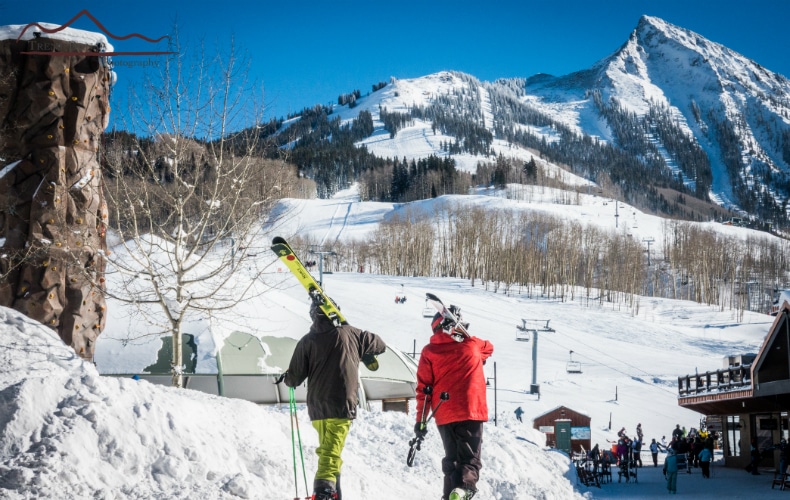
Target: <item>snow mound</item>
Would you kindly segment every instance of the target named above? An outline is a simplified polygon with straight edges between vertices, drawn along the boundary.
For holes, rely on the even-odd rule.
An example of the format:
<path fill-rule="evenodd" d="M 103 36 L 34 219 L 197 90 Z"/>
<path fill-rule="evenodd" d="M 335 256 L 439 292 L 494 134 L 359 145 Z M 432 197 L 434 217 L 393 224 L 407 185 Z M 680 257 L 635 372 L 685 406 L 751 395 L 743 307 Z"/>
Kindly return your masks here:
<path fill-rule="evenodd" d="M 52 331 L 10 309 L 0 308 L 0 471 L 0 497 L 12 499 L 60 499 L 65 498 L 122 499 L 266 499 L 290 497 L 294 492 L 294 482 L 290 419 L 286 408 L 260 407 L 246 401 L 216 397 L 193 391 L 158 386 L 132 379 L 100 376 L 92 365 L 79 359 Z M 414 417 L 400 413 L 363 410 L 354 424 L 344 452 L 343 489 L 350 498 L 433 499 L 441 495 L 441 442 L 434 427 L 411 469 L 405 463 Z M 487 425 L 480 493 L 483 498 L 577 498 L 567 456 L 541 449 L 542 434 L 530 429 L 521 437 L 515 429 Z M 308 484 L 315 471 L 316 433 L 311 430 L 305 407 L 298 408 Z M 301 469 L 297 477 L 301 492 L 305 488 Z"/>

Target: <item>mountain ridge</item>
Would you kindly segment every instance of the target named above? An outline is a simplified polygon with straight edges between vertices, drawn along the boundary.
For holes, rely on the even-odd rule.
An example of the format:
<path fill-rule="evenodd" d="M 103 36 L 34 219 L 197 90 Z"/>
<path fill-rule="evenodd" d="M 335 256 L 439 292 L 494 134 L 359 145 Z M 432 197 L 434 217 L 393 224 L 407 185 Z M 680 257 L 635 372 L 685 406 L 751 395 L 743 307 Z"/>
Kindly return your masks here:
<path fill-rule="evenodd" d="M 754 61 L 700 35 L 652 16 L 642 16 L 624 44 L 588 68 L 562 76 L 542 74 L 484 82 L 469 74 L 455 71 L 443 71 L 412 79 L 391 78 L 388 84 L 348 104 L 333 106 L 328 112 L 350 125 L 363 110 L 371 113 L 373 124 L 371 135 L 354 143 L 381 158 L 414 160 L 432 155 L 453 158 L 459 169 L 474 173 L 478 163 L 493 162 L 498 155 L 510 156 L 525 162 L 536 153 L 555 165 L 570 165 L 572 173 L 596 183 L 609 182 L 633 203 L 655 211 L 667 202 L 657 192 L 664 187 L 714 203 L 776 228 L 789 226 L 787 205 L 790 194 L 790 83 L 784 76 L 771 72 Z M 402 127 L 389 131 L 381 111 L 404 114 Z M 463 121 L 478 131 L 461 133 L 446 124 L 450 120 Z M 493 136 L 475 144 L 484 128 Z M 299 165 L 309 174 L 313 165 Z"/>

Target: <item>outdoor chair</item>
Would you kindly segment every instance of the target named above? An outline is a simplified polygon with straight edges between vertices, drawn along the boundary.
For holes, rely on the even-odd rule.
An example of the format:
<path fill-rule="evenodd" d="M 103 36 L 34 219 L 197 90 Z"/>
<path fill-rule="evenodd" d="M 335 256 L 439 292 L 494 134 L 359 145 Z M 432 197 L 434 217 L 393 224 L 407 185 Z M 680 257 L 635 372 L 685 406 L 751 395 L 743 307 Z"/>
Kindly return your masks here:
<path fill-rule="evenodd" d="M 790 466 L 788 466 L 784 472 L 777 471 L 775 472 L 771 487 L 773 490 L 778 484 L 780 491 L 790 487 Z"/>
<path fill-rule="evenodd" d="M 611 467 L 609 462 L 601 462 L 600 467 L 601 467 L 599 475 L 602 483 L 612 483 L 612 476 Z"/>
<path fill-rule="evenodd" d="M 597 472 L 593 470 L 588 469 L 583 465 L 576 465 L 577 477 L 577 481 L 580 482 L 586 486 L 596 486 L 600 488 L 601 486 L 600 480 Z"/>

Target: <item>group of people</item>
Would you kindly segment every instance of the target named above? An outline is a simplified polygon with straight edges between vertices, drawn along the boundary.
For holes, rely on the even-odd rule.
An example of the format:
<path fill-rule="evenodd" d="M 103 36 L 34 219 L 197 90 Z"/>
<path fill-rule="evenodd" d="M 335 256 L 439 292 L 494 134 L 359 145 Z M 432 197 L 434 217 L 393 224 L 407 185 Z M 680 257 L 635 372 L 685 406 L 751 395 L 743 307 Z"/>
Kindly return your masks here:
<path fill-rule="evenodd" d="M 651 439 L 649 447 L 654 467 L 658 467 L 658 456 L 662 451 L 668 454 L 664 462 L 663 471 L 667 481 L 667 489 L 670 494 L 677 494 L 677 474 L 680 468 L 686 467 L 689 472 L 691 467 L 700 467 L 703 478 L 710 478 L 710 466 L 713 456 L 714 443 L 718 438 L 715 432 L 697 431 L 693 430 L 687 434 L 678 424 L 672 434 L 672 439 L 668 444 L 664 435 L 659 443 L 655 438 Z M 627 435 L 625 427 L 621 428 L 617 433 L 618 439 L 613 449 L 618 463 L 626 464 L 630 467 L 642 467 L 641 453 L 642 443 L 644 438 L 641 423 L 636 427 L 636 435 L 633 439 Z M 605 459 L 597 443 L 588 454 L 588 458 L 592 460 L 596 469 Z M 783 441 L 776 447 L 782 450 L 782 458 L 790 447 Z M 779 466 L 784 467 L 786 462 Z M 759 456 L 758 452 L 753 456 Z"/>
<path fill-rule="evenodd" d="M 642 467 L 641 454 L 643 435 L 640 422 L 637 427 L 636 437 L 632 438 L 628 436 L 624 426 L 618 433 L 618 440 L 614 449 L 619 461 L 627 461 L 631 463 L 636 467 Z"/>
<path fill-rule="evenodd" d="M 783 436 L 777 444 L 772 444 L 761 451 L 756 438 L 751 438 L 750 449 L 750 463 L 746 468 L 747 472 L 755 475 L 759 475 L 759 466 L 763 455 L 774 450 L 779 450 L 779 458 L 778 471 L 786 474 L 788 465 L 788 453 L 790 453 L 790 447 L 786 439 Z"/>
<path fill-rule="evenodd" d="M 677 494 L 677 473 L 684 466 L 689 473 L 692 467 L 700 467 L 703 478 L 710 478 L 710 464 L 713 458 L 714 443 L 718 438 L 715 432 L 697 431 L 693 429 L 687 434 L 685 428 L 677 424 L 672 433 L 672 440 L 667 444 L 663 445 L 668 455 L 665 460 L 663 469 L 667 482 L 667 488 L 670 494 Z M 666 440 L 664 435 L 662 442 Z"/>
<path fill-rule="evenodd" d="M 605 450 L 601 451 L 597 442 L 587 454 L 587 459 L 592 461 L 593 469 L 597 471 L 603 470 L 610 465 L 620 465 L 625 474 L 631 475 L 632 471 L 629 469 L 643 466 L 641 458 L 642 438 L 641 422 L 637 428 L 637 438 L 629 438 L 624 427 L 618 431 L 618 439 L 611 450 Z"/>
<path fill-rule="evenodd" d="M 422 438 L 428 433 L 425 416 L 432 415 L 443 444 L 445 456 L 442 460 L 443 484 L 443 500 L 470 500 L 475 494 L 481 466 L 481 452 L 484 422 L 488 420 L 485 380 L 483 365 L 493 353 L 493 344 L 473 336 L 457 334 L 456 327 L 466 332 L 467 324 L 460 324 L 460 310 L 451 306 L 458 324 L 438 313 L 433 317 L 431 325 L 433 333 L 428 344 L 423 348 L 418 366 L 416 395 L 417 407 L 415 434 Z M 295 388 L 307 380 L 307 409 L 313 426 L 317 431 L 319 444 L 316 450 L 318 461 L 311 500 L 343 500 L 340 482 L 342 461 L 341 453 L 358 405 L 358 368 L 361 360 L 384 353 L 387 344 L 377 335 L 344 323 L 338 324 L 326 316 L 315 300 L 310 308 L 311 326 L 309 332 L 297 343 L 287 371 L 277 380 Z M 426 395 L 448 393 L 449 399 L 438 401 L 426 400 Z M 405 301 L 405 296 L 396 299 Z"/>

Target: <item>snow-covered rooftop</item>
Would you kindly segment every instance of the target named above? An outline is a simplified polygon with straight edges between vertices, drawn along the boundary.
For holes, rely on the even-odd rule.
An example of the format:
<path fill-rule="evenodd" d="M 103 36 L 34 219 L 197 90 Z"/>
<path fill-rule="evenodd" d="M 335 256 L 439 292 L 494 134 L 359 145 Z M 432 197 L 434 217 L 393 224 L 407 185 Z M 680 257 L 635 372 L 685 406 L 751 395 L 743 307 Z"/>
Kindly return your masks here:
<path fill-rule="evenodd" d="M 105 45 L 107 51 L 112 51 L 113 47 L 104 34 L 67 27 L 54 33 L 47 33 L 42 31 L 39 27 L 40 26 L 50 30 L 60 28 L 62 25 L 50 23 L 40 22 L 27 25 L 8 25 L 0 26 L 0 40 L 33 40 L 38 32 L 42 37 L 90 45 L 94 45 L 101 43 Z"/>

